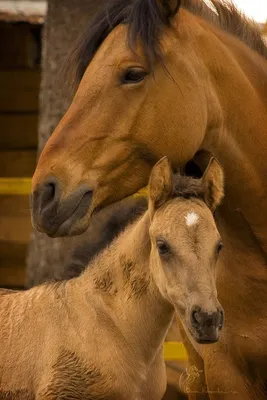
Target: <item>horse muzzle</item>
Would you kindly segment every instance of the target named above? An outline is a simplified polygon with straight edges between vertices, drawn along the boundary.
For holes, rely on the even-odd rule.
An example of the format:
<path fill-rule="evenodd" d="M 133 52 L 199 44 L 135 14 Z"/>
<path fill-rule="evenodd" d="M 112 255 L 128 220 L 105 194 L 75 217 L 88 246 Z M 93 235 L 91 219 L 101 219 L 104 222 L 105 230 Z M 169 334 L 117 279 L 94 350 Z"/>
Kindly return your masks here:
<path fill-rule="evenodd" d="M 83 220 L 90 208 L 92 202 L 93 192 L 86 184 L 81 185 L 67 197 L 62 198 L 62 189 L 60 183 L 55 177 L 51 177 L 37 187 L 31 195 L 31 200 L 32 222 L 34 227 L 38 230 L 52 237 L 67 236 L 78 234 L 84 231 L 84 224 Z"/>

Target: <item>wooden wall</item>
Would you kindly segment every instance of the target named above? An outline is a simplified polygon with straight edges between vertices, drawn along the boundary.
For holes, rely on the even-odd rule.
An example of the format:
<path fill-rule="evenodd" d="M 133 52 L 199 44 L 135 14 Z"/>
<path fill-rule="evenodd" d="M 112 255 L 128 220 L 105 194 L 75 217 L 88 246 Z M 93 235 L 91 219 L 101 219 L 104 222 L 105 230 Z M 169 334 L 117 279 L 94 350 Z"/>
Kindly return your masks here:
<path fill-rule="evenodd" d="M 36 161 L 39 87 L 40 83 L 40 61 L 41 47 L 40 42 L 41 26 L 27 23 L 12 23 L 0 22 L 0 177 L 31 177 L 34 171 Z M 29 200 L 29 196 L 5 195 L 0 195 L 0 287 L 23 287 L 25 272 L 25 260 L 31 228 Z"/>

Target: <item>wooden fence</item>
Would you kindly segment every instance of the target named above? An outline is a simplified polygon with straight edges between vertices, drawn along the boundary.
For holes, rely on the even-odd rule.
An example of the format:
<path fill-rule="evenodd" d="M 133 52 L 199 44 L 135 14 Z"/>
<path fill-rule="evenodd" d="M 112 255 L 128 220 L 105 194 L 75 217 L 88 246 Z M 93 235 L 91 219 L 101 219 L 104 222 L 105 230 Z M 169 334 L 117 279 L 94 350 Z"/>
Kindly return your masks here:
<path fill-rule="evenodd" d="M 11 178 L 31 177 L 34 171 L 36 162 L 38 113 L 39 108 L 40 64 L 40 40 L 41 26 L 28 23 L 16 23 L 0 22 L 0 156 L 0 176 L 3 180 Z M 0 191 L 0 286 L 9 287 L 20 287 L 24 286 L 25 260 L 31 229 L 29 198 L 28 192 L 15 195 L 10 186 L 10 181 L 5 182 L 9 187 L 9 191 Z"/>

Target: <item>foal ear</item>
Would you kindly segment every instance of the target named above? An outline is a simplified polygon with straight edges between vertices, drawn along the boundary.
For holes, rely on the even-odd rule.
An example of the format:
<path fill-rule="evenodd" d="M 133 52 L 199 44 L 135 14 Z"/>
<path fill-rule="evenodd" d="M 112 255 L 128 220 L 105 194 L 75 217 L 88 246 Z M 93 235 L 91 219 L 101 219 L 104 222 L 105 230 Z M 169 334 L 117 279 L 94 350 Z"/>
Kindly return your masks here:
<path fill-rule="evenodd" d="M 202 181 L 204 189 L 204 195 L 205 201 L 209 208 L 210 208 L 213 213 L 221 202 L 224 196 L 224 178 L 223 171 L 218 161 L 214 157 L 210 161 L 202 178 Z"/>
<path fill-rule="evenodd" d="M 173 18 L 178 11 L 180 7 L 181 3 L 181 0 L 157 0 L 158 3 L 163 10 L 164 13 L 167 18 L 169 19 Z"/>
<path fill-rule="evenodd" d="M 162 206 L 167 200 L 171 198 L 173 190 L 173 175 L 172 171 L 171 166 L 166 156 L 159 161 L 157 163 L 153 168 L 150 176 L 149 183 L 149 190 L 148 194 L 149 204 L 149 211 L 151 218 L 153 215 L 155 210 Z"/>

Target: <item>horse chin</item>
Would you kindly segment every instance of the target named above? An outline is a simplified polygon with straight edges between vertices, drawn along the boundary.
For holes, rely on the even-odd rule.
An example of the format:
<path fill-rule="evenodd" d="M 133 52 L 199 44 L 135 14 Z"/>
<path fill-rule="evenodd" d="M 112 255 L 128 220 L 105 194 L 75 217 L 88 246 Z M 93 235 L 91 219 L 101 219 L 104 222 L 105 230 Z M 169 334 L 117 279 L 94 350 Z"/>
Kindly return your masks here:
<path fill-rule="evenodd" d="M 81 235 L 83 233 L 88 229 L 92 215 L 95 214 L 96 210 L 92 207 L 90 207 L 86 213 L 82 218 L 77 218 L 76 212 L 75 212 L 65 221 L 61 224 L 55 232 L 51 233 L 47 233 L 48 236 L 52 238 L 68 236 L 68 237 Z"/>
<path fill-rule="evenodd" d="M 92 202 L 89 206 L 88 210 L 86 212 L 86 207 L 85 205 L 78 207 L 72 215 L 66 220 L 61 224 L 55 232 L 47 232 L 35 225 L 36 229 L 40 231 L 45 232 L 48 236 L 52 238 L 68 236 L 67 237 L 73 236 L 77 236 L 83 234 L 88 228 L 90 224 L 91 219 L 97 215 L 106 205 L 98 204 L 93 197 Z M 84 215 L 79 218 L 80 214 Z"/>
<path fill-rule="evenodd" d="M 52 234 L 47 234 L 48 236 L 52 238 L 63 237 L 77 236 L 80 235 L 86 231 L 88 227 L 88 224 L 84 225 L 80 224 L 75 224 L 69 227 L 69 220 L 68 220 L 60 226 L 58 230 L 54 233 Z"/>
<path fill-rule="evenodd" d="M 67 236 L 75 236 L 79 235 L 83 233 L 87 230 L 89 224 L 81 221 L 78 221 L 74 223 L 72 222 L 72 218 L 70 218 L 64 222 L 57 230 L 56 232 L 47 234 L 49 237 L 54 238 Z"/>

